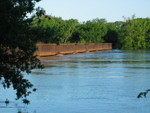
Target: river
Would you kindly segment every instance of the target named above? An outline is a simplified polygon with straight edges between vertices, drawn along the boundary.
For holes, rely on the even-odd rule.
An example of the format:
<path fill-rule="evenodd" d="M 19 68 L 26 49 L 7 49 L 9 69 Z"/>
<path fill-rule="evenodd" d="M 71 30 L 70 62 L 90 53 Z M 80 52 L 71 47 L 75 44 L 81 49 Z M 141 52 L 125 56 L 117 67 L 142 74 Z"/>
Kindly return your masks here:
<path fill-rule="evenodd" d="M 18 110 L 23 111 L 23 113 L 150 113 L 150 92 L 147 96 L 147 98 L 138 99 L 137 96 L 140 92 L 150 88 L 150 50 L 107 50 L 105 51 L 101 51 L 70 55 L 60 56 L 53 57 L 42 60 L 46 67 L 42 70 L 36 69 L 29 75 L 25 75 L 34 85 L 38 89 L 35 93 L 31 94 L 29 98 L 31 102 L 28 106 L 23 104 L 19 101 L 14 101 L 15 94 L 13 90 L 3 90 L 0 93 L 0 101 L 4 98 L 9 98 L 13 102 L 6 106 L 1 102 L 0 105 L 0 113 L 17 113 Z"/>

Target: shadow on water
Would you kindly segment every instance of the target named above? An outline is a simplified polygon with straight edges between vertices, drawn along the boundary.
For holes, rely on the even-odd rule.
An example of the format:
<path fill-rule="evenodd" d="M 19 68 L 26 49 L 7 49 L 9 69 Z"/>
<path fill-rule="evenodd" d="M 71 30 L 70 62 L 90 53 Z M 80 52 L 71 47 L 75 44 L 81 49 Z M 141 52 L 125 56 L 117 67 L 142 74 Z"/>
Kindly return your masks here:
<path fill-rule="evenodd" d="M 10 110 L 12 113 L 12 110 L 10 109 L 14 109 L 16 111 L 13 111 L 13 113 L 29 113 L 28 110 L 27 105 L 23 104 L 25 105 L 21 105 L 19 101 L 19 103 L 16 101 L 12 101 L 7 100 L 3 101 L 0 101 L 0 109 L 2 113 L 6 113 L 10 113 Z M 36 113 L 35 111 L 34 113 Z M 7 111 L 8 111 L 9 112 L 7 112 Z"/>

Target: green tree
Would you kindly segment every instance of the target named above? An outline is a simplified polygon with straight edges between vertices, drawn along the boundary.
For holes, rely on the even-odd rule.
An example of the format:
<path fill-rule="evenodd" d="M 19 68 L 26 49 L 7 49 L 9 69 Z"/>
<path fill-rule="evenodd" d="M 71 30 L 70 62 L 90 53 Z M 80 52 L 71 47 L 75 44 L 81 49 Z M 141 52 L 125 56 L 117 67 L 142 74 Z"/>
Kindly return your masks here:
<path fill-rule="evenodd" d="M 120 48 L 119 35 L 119 34 L 121 30 L 121 28 L 124 22 L 120 21 L 118 21 L 111 23 L 107 23 L 107 34 L 102 38 L 106 41 L 104 42 L 111 43 L 112 43 L 114 49 L 115 48 Z"/>
<path fill-rule="evenodd" d="M 39 16 L 41 17 L 36 16 L 35 17 L 31 25 L 32 31 L 35 36 L 36 36 L 34 40 L 39 42 L 52 43 L 58 43 L 59 41 L 58 33 L 57 32 L 59 28 L 59 22 L 61 22 L 61 18 L 57 18 L 57 20 L 55 17 L 49 16 Z"/>
<path fill-rule="evenodd" d="M 39 17 L 34 19 L 33 23 L 32 24 L 32 29 L 35 35 L 37 35 L 36 39 L 37 38 L 39 38 L 34 40 L 36 40 L 48 43 L 65 43 L 69 42 L 70 36 L 71 38 L 73 31 L 74 33 L 74 28 L 75 30 L 77 23 L 78 25 L 78 21 L 74 19 L 67 20 L 63 20 L 63 19 L 57 17 L 49 16 L 45 15 L 47 16 L 41 16 L 39 19 Z"/>
<path fill-rule="evenodd" d="M 28 14 L 33 12 L 34 10 L 35 3 L 41 1 L 39 0 L 1 0 L 0 3 L 0 34 L 1 38 L 0 43 L 0 81 L 2 84 L 4 88 L 8 88 L 13 87 L 13 89 L 17 91 L 16 92 L 17 99 L 26 97 L 27 96 L 33 91 L 28 89 L 34 88 L 33 87 L 33 85 L 28 80 L 24 78 L 22 72 L 30 73 L 32 69 L 36 68 L 37 67 L 42 67 L 39 60 L 34 55 L 34 53 L 36 49 L 32 40 L 32 36 L 33 36 L 29 26 L 32 21 L 32 18 L 28 18 Z M 27 103 L 28 101 L 27 100 L 23 100 L 23 102 Z"/>
<path fill-rule="evenodd" d="M 136 19 L 132 19 L 126 20 L 126 21 L 123 25 L 121 29 L 120 40 L 123 49 L 145 49 L 150 47 L 149 44 L 150 46 L 150 40 L 149 42 L 150 38 L 149 39 L 150 31 L 149 33 L 150 29 L 150 20 L 149 18 L 143 19 L 145 18 L 138 18 Z"/>
<path fill-rule="evenodd" d="M 88 21 L 83 23 L 78 26 L 77 30 L 76 35 L 78 34 L 79 38 L 81 43 L 100 43 L 104 42 L 103 37 L 104 36 L 105 36 L 107 32 L 107 28 L 105 24 L 107 22 L 103 20 L 105 19 L 93 19 L 92 21 Z"/>
<path fill-rule="evenodd" d="M 69 19 L 71 20 L 67 20 L 64 22 L 64 26 L 62 23 L 62 27 L 61 25 L 60 30 L 62 34 L 62 37 L 61 40 L 62 38 L 61 43 L 65 43 L 70 42 L 70 39 L 72 35 L 75 30 L 77 25 L 79 24 L 77 20 L 73 19 Z"/>

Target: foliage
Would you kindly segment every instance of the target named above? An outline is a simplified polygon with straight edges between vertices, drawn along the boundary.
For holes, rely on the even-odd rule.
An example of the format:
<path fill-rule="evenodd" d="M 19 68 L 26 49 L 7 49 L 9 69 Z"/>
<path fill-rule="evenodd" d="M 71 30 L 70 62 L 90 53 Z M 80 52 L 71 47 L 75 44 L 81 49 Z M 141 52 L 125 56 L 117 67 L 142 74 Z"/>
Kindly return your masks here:
<path fill-rule="evenodd" d="M 120 43 L 118 39 L 119 39 L 119 34 L 121 30 L 121 28 L 124 22 L 120 21 L 116 21 L 118 22 L 108 23 L 107 24 L 107 34 L 102 38 L 106 41 L 104 42 L 111 43 L 112 43 L 114 49 L 115 48 L 119 48 L 120 47 Z"/>
<path fill-rule="evenodd" d="M 120 40 L 120 41 L 122 45 L 122 49 L 145 49 L 150 48 L 150 36 L 149 38 L 150 34 L 150 19 L 148 18 L 144 19 L 142 18 L 139 18 L 135 19 L 127 20 L 124 24 L 121 29 Z"/>
<path fill-rule="evenodd" d="M 33 36 L 29 26 L 32 21 L 32 18 L 28 18 L 26 14 L 32 13 L 34 9 L 35 3 L 41 1 L 39 0 L 1 0 L 0 3 L 0 34 L 1 38 L 0 43 L 0 81 L 4 88 L 8 88 L 13 87 L 14 90 L 16 90 L 17 99 L 22 98 L 27 96 L 32 92 L 27 89 L 29 89 L 33 87 L 33 86 L 28 80 L 24 78 L 22 72 L 30 73 L 32 69 L 33 69 L 37 67 L 42 67 L 39 60 L 34 56 L 34 52 L 36 49 L 34 45 L 34 42 L 31 37 Z"/>
<path fill-rule="evenodd" d="M 76 34 L 78 34 L 79 43 L 84 43 L 82 42 L 87 43 L 100 43 L 104 42 L 103 37 L 104 36 L 105 36 L 107 32 L 107 28 L 105 24 L 107 22 L 103 19 L 93 19 L 92 21 L 88 21 L 83 23 L 79 25 L 77 29 Z"/>
<path fill-rule="evenodd" d="M 65 43 L 69 42 L 69 38 L 70 38 L 75 28 L 78 23 L 78 21 L 73 19 L 67 20 L 62 20 L 61 18 L 49 16 L 45 15 L 47 16 L 43 16 L 39 18 L 35 18 L 35 19 L 32 24 L 32 27 L 33 33 L 38 36 L 35 36 L 39 39 L 34 39 L 42 42 L 51 43 Z"/>
<path fill-rule="evenodd" d="M 132 18 L 127 18 L 125 22 L 121 21 L 117 21 L 115 22 L 109 23 L 104 19 L 98 19 L 98 18 L 81 23 L 78 22 L 78 20 L 72 19 L 68 20 L 64 20 L 61 18 L 50 16 L 39 16 L 39 14 L 37 14 L 34 19 L 31 26 L 32 30 L 32 33 L 36 36 L 34 40 L 42 42 L 51 43 L 58 43 L 56 44 L 63 43 L 102 43 L 104 42 L 113 44 L 113 48 L 132 49 L 143 49 L 150 48 L 150 19 L 148 18 L 136 18 L 133 14 Z"/>
<path fill-rule="evenodd" d="M 91 21 L 88 21 L 83 23 L 79 23 L 77 20 L 73 19 L 68 20 L 64 20 L 60 18 L 51 16 L 43 16 L 39 18 L 35 18 L 32 24 L 32 27 L 33 33 L 37 35 L 38 39 L 34 39 L 42 42 L 51 43 L 90 43 L 88 42 L 97 43 L 104 42 L 103 37 L 104 36 L 106 35 L 107 31 L 106 20 L 104 19 L 95 19 Z"/>
<path fill-rule="evenodd" d="M 145 99 L 147 95 L 150 90 L 150 89 L 145 90 L 147 91 L 141 92 L 139 93 L 137 97 L 138 98 L 140 98 L 145 97 Z"/>

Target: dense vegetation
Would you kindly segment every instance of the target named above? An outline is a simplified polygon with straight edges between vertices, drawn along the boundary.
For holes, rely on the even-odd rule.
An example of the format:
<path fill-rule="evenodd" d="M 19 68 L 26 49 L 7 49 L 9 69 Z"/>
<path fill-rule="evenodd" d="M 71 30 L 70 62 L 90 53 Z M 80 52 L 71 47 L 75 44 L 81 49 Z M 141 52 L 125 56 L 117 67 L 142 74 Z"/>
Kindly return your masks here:
<path fill-rule="evenodd" d="M 104 19 L 95 19 L 81 23 L 74 19 L 67 20 L 63 20 L 63 19 L 59 17 L 49 16 L 45 15 L 47 16 L 43 16 L 39 17 L 35 16 L 34 20 L 32 23 L 32 29 L 34 34 L 37 35 L 35 40 L 40 42 L 51 43 L 102 43 L 104 42 L 109 43 L 113 43 L 113 47 L 117 48 L 128 49 L 146 49 L 150 48 L 150 19 L 148 18 L 134 18 L 128 19 L 123 22 L 122 21 L 112 22 L 113 23 L 108 22 Z"/>
<path fill-rule="evenodd" d="M 37 67 L 41 67 L 40 61 L 34 55 L 34 53 L 36 49 L 34 45 L 36 43 L 31 39 L 32 35 L 34 37 L 31 31 L 30 24 L 32 22 L 32 18 L 27 18 L 27 14 L 32 12 L 34 9 L 35 3 L 39 1 L 40 0 L 1 0 L 0 3 L 0 82 L 3 86 L 4 88 L 8 88 L 13 87 L 13 89 L 17 91 L 16 92 L 17 99 L 22 98 L 24 103 L 29 103 L 29 101 L 25 98 L 33 91 L 35 91 L 32 84 L 28 80 L 24 78 L 22 72 L 30 73 L 32 69 L 36 68 Z"/>
<path fill-rule="evenodd" d="M 122 48 L 125 49 L 149 49 L 150 47 L 150 19 L 148 18 L 144 19 L 140 18 L 135 19 L 127 20 L 126 23 L 124 23 L 121 29 L 120 37 L 120 41 L 122 45 Z"/>

